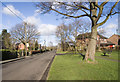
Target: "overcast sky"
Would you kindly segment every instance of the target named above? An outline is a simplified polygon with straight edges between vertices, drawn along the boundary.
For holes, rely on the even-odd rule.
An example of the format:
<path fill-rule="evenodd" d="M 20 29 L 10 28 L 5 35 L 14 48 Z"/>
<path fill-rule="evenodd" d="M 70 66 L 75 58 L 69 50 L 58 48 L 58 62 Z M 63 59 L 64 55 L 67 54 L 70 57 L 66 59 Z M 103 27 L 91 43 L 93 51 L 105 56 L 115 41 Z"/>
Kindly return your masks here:
<path fill-rule="evenodd" d="M 38 26 L 38 31 L 41 32 L 41 35 L 38 41 L 39 41 L 39 43 L 43 44 L 45 39 L 47 43 L 46 43 L 48 46 L 50 41 L 53 42 L 53 45 L 57 45 L 58 41 L 55 36 L 55 34 L 54 36 L 57 27 L 61 22 L 62 24 L 62 19 L 57 20 L 55 19 L 60 18 L 54 14 L 57 14 L 55 13 L 54 13 L 42 15 L 36 12 L 38 11 L 35 6 L 35 3 L 29 2 L 6 2 L 5 4 L 5 2 L 3 3 L 19 16 L 24 20 L 30 23 L 34 24 Z M 8 31 L 8 33 L 10 29 L 17 24 L 23 22 L 19 19 L 13 14 L 5 7 L 2 5 L 1 13 L 2 15 L 2 24 L 0 24 L 0 31 L 1 33 L 2 29 L 7 29 Z M 108 22 L 104 24 L 99 30 L 104 29 L 106 32 L 104 36 L 109 37 L 114 34 L 116 33 L 116 28 L 118 28 L 118 15 L 116 15 L 112 17 L 107 21 Z M 70 20 L 65 20 L 64 21 L 68 21 Z"/>

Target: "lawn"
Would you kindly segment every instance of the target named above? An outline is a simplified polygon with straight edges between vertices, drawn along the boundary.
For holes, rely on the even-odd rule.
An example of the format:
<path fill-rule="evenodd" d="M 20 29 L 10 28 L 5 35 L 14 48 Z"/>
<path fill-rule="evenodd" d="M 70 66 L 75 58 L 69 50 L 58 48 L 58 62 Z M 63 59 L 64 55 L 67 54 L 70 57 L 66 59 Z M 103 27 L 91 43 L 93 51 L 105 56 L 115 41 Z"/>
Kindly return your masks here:
<path fill-rule="evenodd" d="M 110 56 L 100 56 L 104 54 L 101 52 L 96 52 L 96 56 L 101 57 L 107 58 L 107 59 L 120 60 L 120 59 L 118 59 L 119 57 L 118 58 L 119 55 L 117 54 L 120 54 L 120 50 L 118 51 L 113 50 L 111 54 L 106 54 Z"/>
<path fill-rule="evenodd" d="M 48 76 L 48 80 L 117 80 L 118 78 L 118 62 L 114 61 L 107 60 L 99 58 L 96 58 L 97 63 L 93 64 L 87 63 L 84 61 L 82 61 L 82 57 L 81 59 L 80 55 L 71 55 L 67 54 L 69 55 L 59 55 L 55 56 L 55 58 L 51 66 Z M 97 52 L 96 55 L 100 56 L 100 51 L 99 54 Z M 117 59 L 115 58 L 117 57 L 113 56 L 110 57 L 114 59 L 114 58 Z M 117 52 L 112 52 L 115 54 L 117 54 Z"/>

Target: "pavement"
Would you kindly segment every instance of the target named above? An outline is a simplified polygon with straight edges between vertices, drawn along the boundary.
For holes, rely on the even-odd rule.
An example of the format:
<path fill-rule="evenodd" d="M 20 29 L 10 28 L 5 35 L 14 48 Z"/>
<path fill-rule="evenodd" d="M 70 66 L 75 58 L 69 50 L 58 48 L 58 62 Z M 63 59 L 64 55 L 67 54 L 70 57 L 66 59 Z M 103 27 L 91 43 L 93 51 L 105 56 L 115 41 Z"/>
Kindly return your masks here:
<path fill-rule="evenodd" d="M 54 56 L 55 55 L 55 51 L 49 51 L 51 52 L 47 52 L 33 56 L 27 57 L 24 59 L 11 62 L 3 64 L 2 65 L 2 80 L 41 80 L 42 77 L 50 62 Z"/>
<path fill-rule="evenodd" d="M 15 61 L 23 59 L 25 59 L 25 57 L 19 57 L 21 58 L 17 58 L 8 60 L 0 61 L 0 64 L 3 64 Z"/>

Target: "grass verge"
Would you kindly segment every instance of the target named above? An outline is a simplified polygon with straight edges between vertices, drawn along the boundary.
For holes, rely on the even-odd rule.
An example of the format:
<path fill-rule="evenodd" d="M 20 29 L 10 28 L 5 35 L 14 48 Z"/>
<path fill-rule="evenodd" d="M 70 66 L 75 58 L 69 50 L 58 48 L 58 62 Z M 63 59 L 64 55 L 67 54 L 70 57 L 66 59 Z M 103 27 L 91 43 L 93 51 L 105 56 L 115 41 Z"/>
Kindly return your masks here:
<path fill-rule="evenodd" d="M 54 60 L 50 69 L 48 77 L 48 80 L 117 80 L 118 78 L 118 62 L 105 60 L 104 59 L 96 58 L 96 61 L 99 63 L 93 64 L 87 63 L 84 61 L 82 61 L 82 57 L 79 55 L 57 55 Z"/>

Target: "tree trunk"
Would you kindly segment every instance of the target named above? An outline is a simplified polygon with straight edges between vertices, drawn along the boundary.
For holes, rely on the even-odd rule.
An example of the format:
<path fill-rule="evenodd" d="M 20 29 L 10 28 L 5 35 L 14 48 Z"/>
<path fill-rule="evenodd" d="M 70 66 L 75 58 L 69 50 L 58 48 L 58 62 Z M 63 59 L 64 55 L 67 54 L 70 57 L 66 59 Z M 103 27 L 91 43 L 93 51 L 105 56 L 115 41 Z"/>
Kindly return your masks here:
<path fill-rule="evenodd" d="M 95 61 L 95 55 L 96 47 L 97 33 L 97 26 L 98 28 L 96 19 L 97 17 L 97 7 L 94 5 L 98 3 L 97 0 L 95 1 L 97 2 L 91 2 L 90 4 L 90 8 L 91 12 L 90 13 L 92 22 L 91 35 L 90 39 L 86 53 L 85 59 L 87 62 L 88 58 L 89 58 L 94 61 Z"/>
<path fill-rule="evenodd" d="M 61 43 L 61 51 L 64 51 L 64 44 L 62 40 Z"/>
<path fill-rule="evenodd" d="M 95 55 L 96 47 L 97 33 L 97 27 L 92 27 L 91 37 L 89 42 L 88 46 L 85 57 L 86 62 L 88 59 L 89 58 L 94 61 L 95 61 Z"/>

